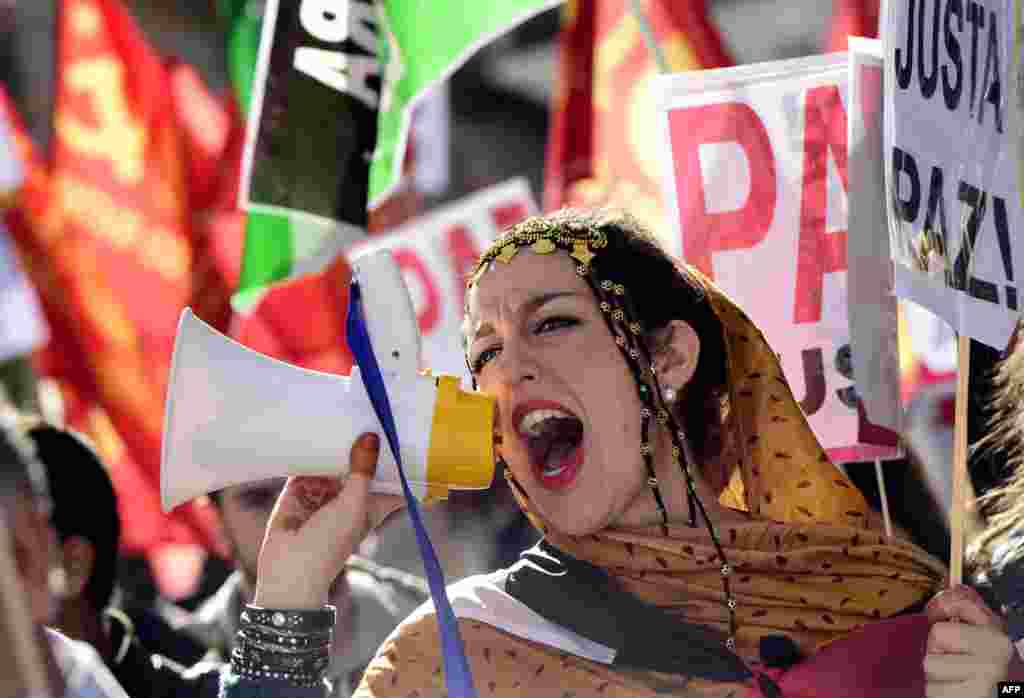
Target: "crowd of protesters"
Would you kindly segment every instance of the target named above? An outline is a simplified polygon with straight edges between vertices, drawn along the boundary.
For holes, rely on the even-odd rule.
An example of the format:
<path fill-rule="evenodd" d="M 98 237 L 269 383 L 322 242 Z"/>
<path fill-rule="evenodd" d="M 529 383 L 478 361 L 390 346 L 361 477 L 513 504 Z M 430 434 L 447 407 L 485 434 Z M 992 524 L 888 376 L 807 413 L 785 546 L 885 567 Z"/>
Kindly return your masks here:
<path fill-rule="evenodd" d="M 972 545 L 970 584 L 945 590 L 948 567 L 900 525 L 888 536 L 868 498 L 824 457 L 781 375 L 777 358 L 753 323 L 700 273 L 667 257 L 644 229 L 627 216 L 567 211 L 516 225 L 484 255 L 469 288 L 467 354 L 480 390 L 495 396 L 499 411 L 498 463 L 507 488 L 543 540 L 501 571 L 467 577 L 448 588 L 475 683 L 498 695 L 590 695 L 800 695 L 810 685 L 821 695 L 989 696 L 999 681 L 1024 677 L 1014 641 L 1024 635 L 1020 500 L 1022 351 L 1018 346 L 1001 365 L 990 432 L 982 445 L 1003 457 L 1008 480 L 984 498 L 987 523 Z M 4 418 L 0 499 L 11 558 L 38 647 L 55 692 L 71 695 L 277 695 L 440 696 L 446 693 L 438 617 L 423 580 L 358 556 L 367 534 L 395 510 L 394 499 L 368 495 L 381 440 L 367 436 L 352 448 L 347 481 L 296 478 L 243 484 L 213 495 L 236 570 L 195 612 L 188 612 L 163 599 L 144 605 L 116 591 L 119 527 L 113 489 L 95 450 L 76 434 L 7 407 Z M 311 503 L 303 487 L 333 487 L 327 499 Z M 586 266 L 569 256 L 599 239 Z M 553 251 L 535 252 L 532 243 L 546 235 Z M 520 253 L 497 260 L 497 252 L 510 245 Z"/>

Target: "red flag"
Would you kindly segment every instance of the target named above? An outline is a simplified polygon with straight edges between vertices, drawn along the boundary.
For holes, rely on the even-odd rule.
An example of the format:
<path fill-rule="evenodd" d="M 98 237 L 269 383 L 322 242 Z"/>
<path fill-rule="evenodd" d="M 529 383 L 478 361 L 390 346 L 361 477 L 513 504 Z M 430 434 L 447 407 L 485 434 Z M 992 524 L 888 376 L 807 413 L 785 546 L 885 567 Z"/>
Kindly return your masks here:
<path fill-rule="evenodd" d="M 326 268 L 318 272 L 286 280 L 271 286 L 251 311 L 235 315 L 230 333 L 236 340 L 257 351 L 304 368 L 342 375 L 349 375 L 353 361 L 347 345 L 345 326 L 348 287 L 351 279 L 351 270 L 344 255 L 338 255 Z"/>
<path fill-rule="evenodd" d="M 547 153 L 544 206 L 549 210 L 565 206 L 616 206 L 630 211 L 658 233 L 668 234 L 661 193 L 660 150 L 655 106 L 652 102 L 651 82 L 659 68 L 644 38 L 644 30 L 629 0 L 577 0 L 566 3 L 561 38 L 561 59 Z M 654 0 L 643 4 L 644 15 L 671 72 L 726 66 L 733 63 L 710 19 L 703 0 Z"/>
<path fill-rule="evenodd" d="M 832 52 L 846 51 L 848 47 L 847 37 L 854 36 L 873 38 L 878 37 L 879 18 L 879 0 L 834 0 L 834 4 L 832 20 L 825 43 L 825 52 Z"/>
<path fill-rule="evenodd" d="M 182 307 L 195 300 L 197 259 L 189 181 L 196 173 L 194 162 L 187 159 L 167 68 L 147 44 L 131 17 L 117 0 L 65 0 L 59 5 L 57 73 L 52 160 L 48 172 L 39 165 L 32 167 L 26 194 L 12 230 L 28 263 L 29 272 L 40 291 L 54 337 L 40 358 L 41 373 L 56 380 L 65 398 L 67 423 L 92 437 L 108 464 L 119 496 L 126 549 L 152 553 L 161 546 L 195 542 L 216 549 L 210 510 L 190 504 L 164 518 L 159 509 L 159 462 L 164 395 L 177 320 Z M 24 136 L 20 141 L 27 161 L 39 163 Z M 227 317 L 207 318 L 223 327 Z"/>
<path fill-rule="evenodd" d="M 245 123 L 232 92 L 217 97 L 211 93 L 196 70 L 187 64 L 175 62 L 170 67 L 172 97 L 188 160 L 189 184 L 189 209 L 191 213 L 193 256 L 191 307 L 201 317 L 218 329 L 226 331 L 231 318 L 230 295 L 238 284 L 245 230 L 245 213 L 238 208 L 238 195 L 245 135 Z"/>

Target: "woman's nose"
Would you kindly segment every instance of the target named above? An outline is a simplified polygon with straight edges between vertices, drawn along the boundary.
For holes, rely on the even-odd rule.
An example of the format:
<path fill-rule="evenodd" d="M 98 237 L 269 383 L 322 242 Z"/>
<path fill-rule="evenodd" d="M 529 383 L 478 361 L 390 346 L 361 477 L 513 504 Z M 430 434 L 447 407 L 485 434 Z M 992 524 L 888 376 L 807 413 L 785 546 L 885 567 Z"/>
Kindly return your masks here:
<path fill-rule="evenodd" d="M 536 380 L 538 371 L 534 358 L 526 347 L 519 342 L 515 341 L 510 342 L 506 341 L 497 360 L 498 367 L 497 376 L 499 381 L 507 387 L 514 387 L 528 380 Z"/>

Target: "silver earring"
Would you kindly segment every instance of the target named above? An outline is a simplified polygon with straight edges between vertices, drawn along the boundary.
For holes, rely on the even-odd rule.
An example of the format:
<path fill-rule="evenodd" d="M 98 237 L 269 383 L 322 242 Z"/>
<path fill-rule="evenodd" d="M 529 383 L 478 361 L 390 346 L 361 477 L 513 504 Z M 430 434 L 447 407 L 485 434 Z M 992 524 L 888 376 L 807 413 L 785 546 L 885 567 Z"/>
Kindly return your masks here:
<path fill-rule="evenodd" d="M 665 389 L 664 394 L 665 401 L 671 403 L 675 401 L 676 397 L 676 390 L 670 387 Z"/>

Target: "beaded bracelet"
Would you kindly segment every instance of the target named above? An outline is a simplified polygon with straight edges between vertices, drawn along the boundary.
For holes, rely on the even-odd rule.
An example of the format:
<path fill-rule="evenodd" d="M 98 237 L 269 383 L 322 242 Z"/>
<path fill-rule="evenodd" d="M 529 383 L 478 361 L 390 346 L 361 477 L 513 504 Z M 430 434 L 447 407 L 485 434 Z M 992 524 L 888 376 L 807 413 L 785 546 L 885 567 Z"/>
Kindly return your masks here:
<path fill-rule="evenodd" d="M 251 647 L 241 648 L 236 647 L 232 652 L 232 665 L 246 668 L 285 672 L 312 673 L 326 669 L 329 662 L 329 652 L 324 651 L 303 655 L 290 655 L 259 650 Z"/>
<path fill-rule="evenodd" d="M 316 610 L 285 610 L 267 609 L 250 605 L 246 605 L 240 616 L 241 627 L 256 625 L 276 630 L 286 630 L 304 634 L 312 634 L 325 632 L 334 628 L 336 620 L 336 610 L 334 606 L 328 605 Z"/>
<path fill-rule="evenodd" d="M 312 688 L 320 686 L 324 680 L 321 674 L 314 675 L 300 674 L 288 672 L 278 672 L 259 670 L 250 670 L 245 668 L 233 667 L 234 673 L 243 678 L 256 681 L 268 679 L 272 679 L 284 681 L 296 686 L 306 688 Z"/>
<path fill-rule="evenodd" d="M 319 653 L 326 654 L 330 654 L 330 643 L 325 643 L 313 646 L 303 647 L 281 646 L 283 645 L 273 642 L 263 642 L 246 638 L 239 632 L 236 636 L 236 647 L 240 647 L 244 649 L 249 649 L 286 656 L 311 656 Z"/>
<path fill-rule="evenodd" d="M 236 645 L 231 654 L 231 669 L 239 676 L 252 679 L 278 679 L 302 687 L 318 686 L 329 664 L 331 643 L 336 611 L 332 605 L 316 611 L 301 611 L 266 609 L 249 605 L 241 612 L 239 629 L 236 634 Z"/>
<path fill-rule="evenodd" d="M 314 634 L 288 634 L 269 631 L 258 626 L 239 629 L 236 634 L 237 639 L 241 641 L 259 643 L 270 645 L 290 650 L 310 649 L 329 645 L 333 639 L 331 631 Z"/>

